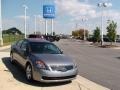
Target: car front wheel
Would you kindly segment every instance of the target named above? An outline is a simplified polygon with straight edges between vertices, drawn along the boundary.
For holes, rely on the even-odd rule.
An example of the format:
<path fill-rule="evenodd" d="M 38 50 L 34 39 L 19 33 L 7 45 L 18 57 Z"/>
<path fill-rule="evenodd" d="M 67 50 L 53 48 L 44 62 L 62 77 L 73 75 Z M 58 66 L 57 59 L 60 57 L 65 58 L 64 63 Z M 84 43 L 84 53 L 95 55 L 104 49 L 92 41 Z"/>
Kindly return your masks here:
<path fill-rule="evenodd" d="M 33 80 L 32 77 L 32 67 L 29 63 L 26 67 L 26 71 L 25 69 L 26 73 L 26 77 L 28 81 L 32 81 Z"/>

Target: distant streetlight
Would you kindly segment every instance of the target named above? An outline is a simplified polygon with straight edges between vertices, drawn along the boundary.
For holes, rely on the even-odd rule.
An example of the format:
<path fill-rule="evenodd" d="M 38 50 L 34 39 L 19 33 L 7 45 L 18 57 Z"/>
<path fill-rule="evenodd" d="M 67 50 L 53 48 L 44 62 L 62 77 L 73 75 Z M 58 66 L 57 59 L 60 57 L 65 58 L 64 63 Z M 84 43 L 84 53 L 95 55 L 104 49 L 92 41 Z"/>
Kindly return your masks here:
<path fill-rule="evenodd" d="M 45 34 L 47 37 L 48 31 L 47 30 L 48 26 L 47 23 L 47 19 L 45 19 Z"/>
<path fill-rule="evenodd" d="M 40 29 L 39 27 L 40 31 L 40 32 L 42 35 L 41 30 L 41 22 L 42 24 L 45 23 L 45 19 L 44 21 L 43 19 L 39 14 L 38 16 L 38 20 Z"/>
<path fill-rule="evenodd" d="M 28 8 L 26 5 L 23 5 L 24 9 L 24 28 L 25 38 L 27 38 L 26 29 L 27 31 L 27 24 L 26 26 L 27 17 L 26 13 Z"/>
<path fill-rule="evenodd" d="M 75 23 L 75 30 L 79 29 L 78 28 L 78 23 Z"/>
<path fill-rule="evenodd" d="M 82 18 L 82 22 L 84 22 L 84 29 L 83 27 L 84 31 L 84 39 L 83 37 L 84 41 L 86 40 L 86 36 L 85 27 L 85 22 L 89 19 L 85 18 Z"/>
<path fill-rule="evenodd" d="M 52 36 L 53 36 L 54 28 L 54 21 L 55 20 L 51 19 L 51 26 L 52 24 L 51 29 Z"/>
<path fill-rule="evenodd" d="M 0 1 L 0 45 L 3 46 L 3 42 L 2 31 L 2 12 L 1 14 L 2 10 L 1 0 Z"/>
<path fill-rule="evenodd" d="M 101 7 L 101 45 L 103 45 L 103 40 L 104 42 L 103 37 L 103 8 L 107 7 L 111 7 L 112 5 L 112 3 L 98 3 L 98 7 Z"/>
<path fill-rule="evenodd" d="M 37 34 L 36 31 L 37 33 L 37 24 L 36 26 L 37 22 L 37 15 L 34 15 L 35 19 L 35 26 L 34 31 L 35 29 L 34 33 Z"/>

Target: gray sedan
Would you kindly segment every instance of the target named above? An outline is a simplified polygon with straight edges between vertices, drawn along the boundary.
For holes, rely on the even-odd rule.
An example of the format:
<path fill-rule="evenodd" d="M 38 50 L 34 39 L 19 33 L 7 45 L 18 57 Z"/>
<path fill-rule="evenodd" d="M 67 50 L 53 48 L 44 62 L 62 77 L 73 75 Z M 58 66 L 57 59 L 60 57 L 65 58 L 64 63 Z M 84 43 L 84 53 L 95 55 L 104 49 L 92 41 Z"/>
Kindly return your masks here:
<path fill-rule="evenodd" d="M 65 56 L 61 50 L 54 44 L 48 41 L 40 39 L 34 38 L 32 39 L 28 38 L 30 39 L 25 39 L 18 41 L 14 44 L 11 47 L 10 55 L 11 57 L 11 63 L 15 63 L 16 60 L 25 70 L 26 74 L 26 77 L 28 81 L 36 80 L 42 82 L 61 82 L 73 80 L 76 77 L 77 73 L 77 67 L 69 57 Z"/>

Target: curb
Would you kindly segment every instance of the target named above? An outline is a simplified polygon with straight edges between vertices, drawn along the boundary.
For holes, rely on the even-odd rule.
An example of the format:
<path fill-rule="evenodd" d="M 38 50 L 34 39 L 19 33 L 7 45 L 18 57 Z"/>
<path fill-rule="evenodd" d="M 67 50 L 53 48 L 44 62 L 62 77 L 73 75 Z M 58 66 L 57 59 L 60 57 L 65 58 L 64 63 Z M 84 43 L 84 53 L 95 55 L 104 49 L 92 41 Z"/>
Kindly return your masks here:
<path fill-rule="evenodd" d="M 1 50 L 7 49 L 11 47 L 11 45 L 6 46 L 0 47 L 0 51 Z"/>
<path fill-rule="evenodd" d="M 113 49 L 117 49 L 115 50 L 120 49 L 120 47 L 115 47 L 117 48 L 110 48 Z"/>
<path fill-rule="evenodd" d="M 81 86 L 85 88 L 87 89 L 85 90 L 112 90 L 110 89 L 105 87 L 94 82 L 87 79 L 83 77 L 78 75 L 76 80 L 79 84 Z M 83 90 L 82 88 L 81 90 Z"/>

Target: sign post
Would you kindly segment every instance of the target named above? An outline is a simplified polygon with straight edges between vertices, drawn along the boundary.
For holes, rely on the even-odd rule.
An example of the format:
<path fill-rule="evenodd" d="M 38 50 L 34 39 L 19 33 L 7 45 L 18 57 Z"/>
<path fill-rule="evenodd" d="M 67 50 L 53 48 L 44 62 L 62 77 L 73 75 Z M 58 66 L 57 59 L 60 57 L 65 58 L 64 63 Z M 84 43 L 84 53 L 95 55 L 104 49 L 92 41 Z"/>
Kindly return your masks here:
<path fill-rule="evenodd" d="M 48 34 L 47 29 L 47 20 L 45 20 L 45 35 L 47 35 Z"/>
<path fill-rule="evenodd" d="M 45 22 L 45 35 L 47 35 L 47 19 L 52 19 L 50 20 L 52 20 L 51 23 L 52 24 L 51 29 L 52 32 L 51 32 L 53 36 L 53 19 L 55 18 L 55 6 L 53 5 L 43 5 L 43 18 L 45 18 L 46 19 Z"/>
<path fill-rule="evenodd" d="M 54 27 L 54 21 L 55 20 L 51 19 L 51 26 L 52 24 L 51 29 L 51 33 L 53 37 Z"/>

